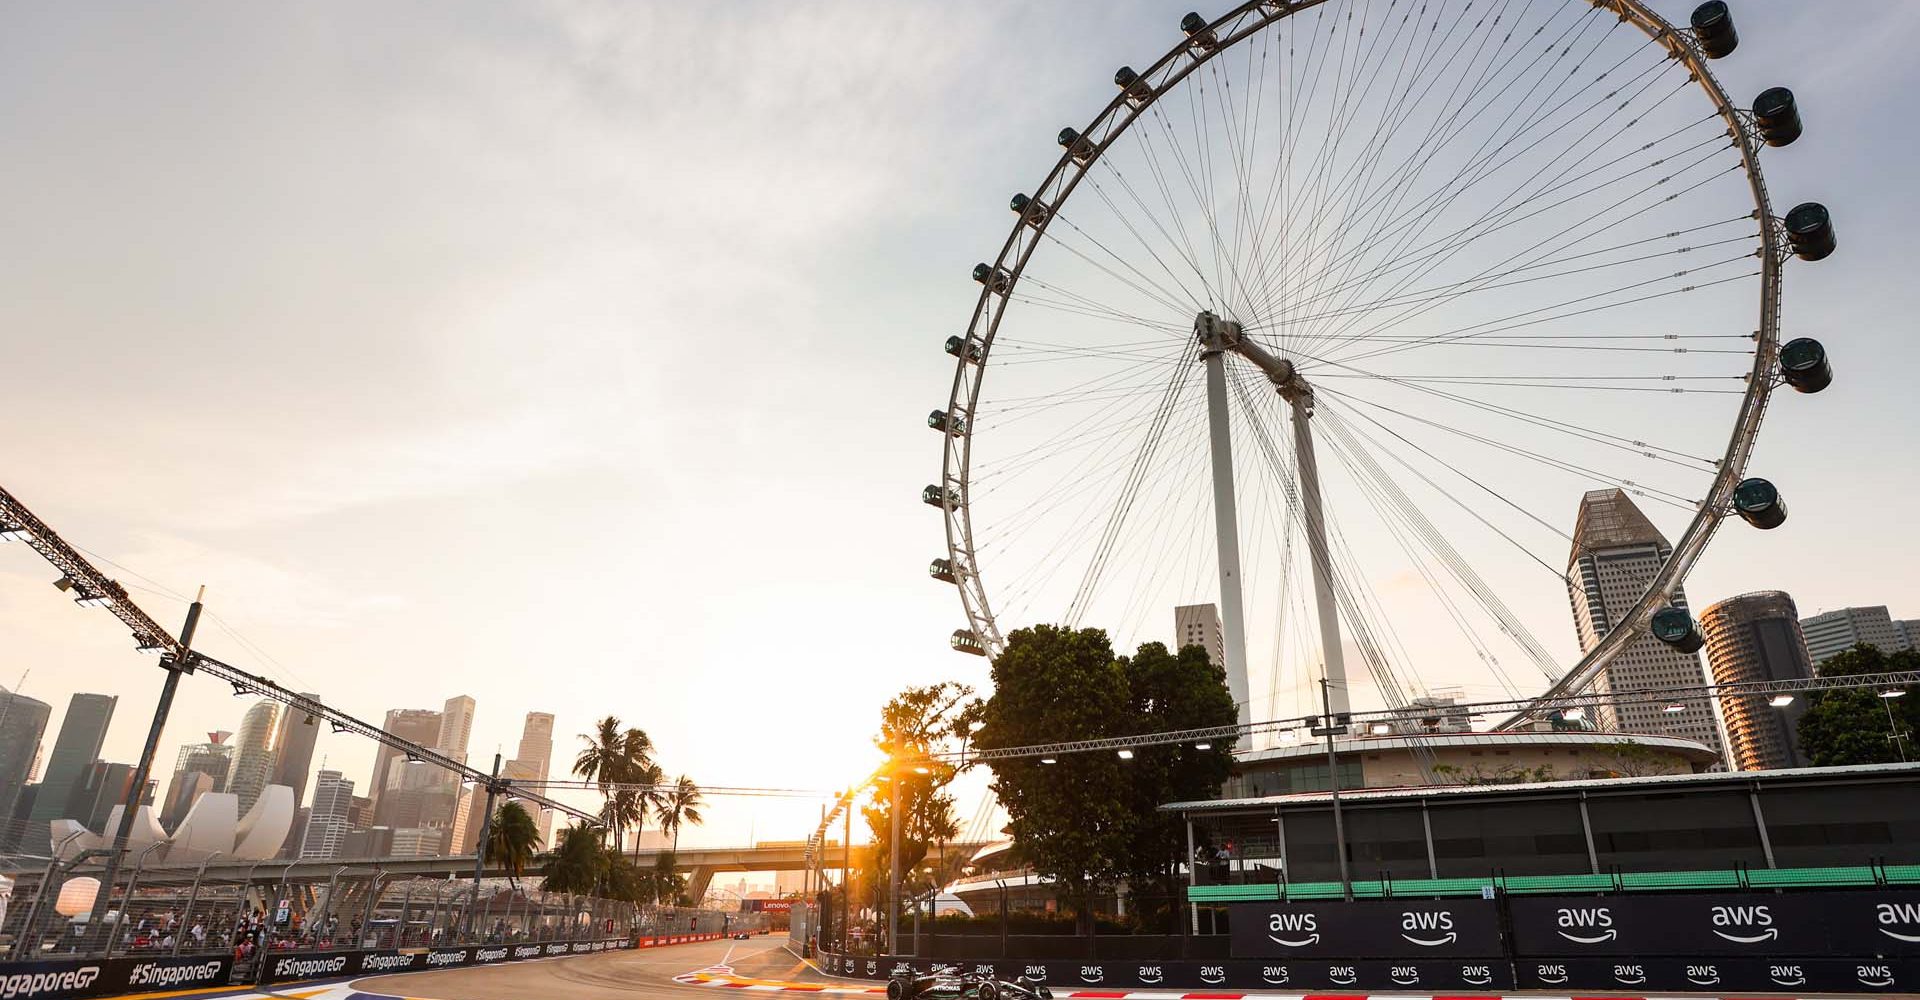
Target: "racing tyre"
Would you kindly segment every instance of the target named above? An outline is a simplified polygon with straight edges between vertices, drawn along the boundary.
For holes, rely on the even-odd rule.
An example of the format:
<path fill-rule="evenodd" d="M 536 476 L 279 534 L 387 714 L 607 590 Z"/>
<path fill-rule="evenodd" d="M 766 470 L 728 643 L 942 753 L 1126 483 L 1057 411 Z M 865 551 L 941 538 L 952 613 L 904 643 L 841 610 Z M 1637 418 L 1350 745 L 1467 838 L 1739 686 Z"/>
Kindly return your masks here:
<path fill-rule="evenodd" d="M 992 981 L 982 982 L 977 991 L 977 1000 L 999 1000 L 999 989 L 998 984 Z"/>
<path fill-rule="evenodd" d="M 886 990 L 887 1000 L 906 1000 L 906 995 L 908 991 L 907 985 L 903 980 L 897 978 L 889 980 Z"/>

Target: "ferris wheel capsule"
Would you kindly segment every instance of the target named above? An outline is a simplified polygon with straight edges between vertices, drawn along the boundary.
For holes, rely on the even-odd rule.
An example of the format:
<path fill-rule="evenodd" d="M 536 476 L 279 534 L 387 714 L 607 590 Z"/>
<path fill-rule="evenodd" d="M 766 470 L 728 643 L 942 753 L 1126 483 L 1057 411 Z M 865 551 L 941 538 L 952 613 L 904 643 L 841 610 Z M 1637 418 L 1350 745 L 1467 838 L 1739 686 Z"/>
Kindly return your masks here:
<path fill-rule="evenodd" d="M 974 364 L 980 364 L 983 354 L 980 344 L 967 338 L 956 335 L 947 338 L 944 349 L 946 353 L 957 358 L 963 357 L 968 362 Z"/>
<path fill-rule="evenodd" d="M 987 653 L 985 645 L 973 631 L 968 629 L 957 629 L 950 635 L 950 646 L 957 651 L 985 657 Z"/>
<path fill-rule="evenodd" d="M 959 506 L 959 494 L 950 487 L 944 490 L 939 486 L 931 483 L 923 488 L 921 496 L 923 503 L 931 506 L 945 508 Z"/>
<path fill-rule="evenodd" d="M 1009 203 L 1010 209 L 1021 216 L 1024 221 L 1033 226 L 1037 227 L 1044 224 L 1051 213 L 1046 204 L 1023 193 L 1019 193 L 1013 196 Z"/>
<path fill-rule="evenodd" d="M 1737 484 L 1733 492 L 1732 503 L 1734 512 L 1754 527 L 1769 530 L 1783 524 L 1787 516 L 1787 508 L 1777 489 L 1770 481 L 1759 478 L 1748 478 Z"/>
<path fill-rule="evenodd" d="M 1654 613 L 1649 620 L 1649 629 L 1656 639 L 1685 653 L 1696 653 L 1704 644 L 1704 639 L 1690 615 L 1685 609 L 1673 606 L 1667 606 Z"/>
<path fill-rule="evenodd" d="M 1797 391 L 1804 393 L 1816 393 L 1828 387 L 1833 382 L 1830 362 L 1822 344 L 1812 338 L 1796 338 L 1782 346 L 1777 359 L 1783 381 Z"/>
<path fill-rule="evenodd" d="M 1773 87 L 1762 92 L 1754 99 L 1752 111 L 1756 125 L 1762 139 L 1768 146 L 1779 147 L 1791 144 L 1802 134 L 1802 122 L 1792 90 L 1784 87 Z"/>
<path fill-rule="evenodd" d="M 1010 284 L 1010 277 L 1005 270 L 982 262 L 976 264 L 972 271 L 972 276 L 975 281 L 984 285 L 997 294 L 1005 294 Z"/>
<path fill-rule="evenodd" d="M 1182 31 L 1187 34 L 1193 47 L 1201 51 L 1209 51 L 1218 45 L 1218 37 L 1207 25 L 1207 20 L 1197 12 L 1188 12 L 1183 18 L 1181 24 Z"/>
<path fill-rule="evenodd" d="M 1828 210 L 1819 203 L 1809 202 L 1800 204 L 1788 212 L 1785 218 L 1787 237 L 1796 255 L 1805 260 L 1818 261 L 1830 256 L 1838 246 Z"/>
<path fill-rule="evenodd" d="M 1152 99 L 1154 95 L 1153 87 L 1128 66 L 1124 66 L 1115 73 L 1114 83 L 1121 88 L 1129 101 L 1138 104 Z"/>
<path fill-rule="evenodd" d="M 934 558 L 930 564 L 929 569 L 929 575 L 934 579 L 948 583 L 957 583 L 957 576 L 954 572 L 952 560 L 944 558 Z"/>
<path fill-rule="evenodd" d="M 1690 20 L 1695 35 L 1703 52 L 1711 59 L 1719 59 L 1733 52 L 1738 46 L 1738 37 L 1728 5 L 1722 0 L 1708 0 L 1693 11 Z"/>
<path fill-rule="evenodd" d="M 930 412 L 927 419 L 928 427 L 954 435 L 964 434 L 966 430 L 966 422 L 963 416 L 951 415 L 946 411 L 937 409 Z"/>

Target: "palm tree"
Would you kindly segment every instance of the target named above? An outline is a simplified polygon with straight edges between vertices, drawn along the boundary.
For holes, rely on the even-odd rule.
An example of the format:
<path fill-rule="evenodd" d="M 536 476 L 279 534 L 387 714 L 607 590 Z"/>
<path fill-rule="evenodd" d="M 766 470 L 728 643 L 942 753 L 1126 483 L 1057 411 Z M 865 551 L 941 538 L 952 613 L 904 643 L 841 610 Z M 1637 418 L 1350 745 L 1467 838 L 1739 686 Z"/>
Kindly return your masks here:
<path fill-rule="evenodd" d="M 519 889 L 517 878 L 526 870 L 542 843 L 536 820 L 518 801 L 508 801 L 501 806 L 491 819 L 485 851 L 486 862 L 506 868 L 513 889 Z"/>
<path fill-rule="evenodd" d="M 659 765 L 648 758 L 644 763 L 636 767 L 631 782 L 640 787 L 635 791 L 637 810 L 635 821 L 635 851 L 637 856 L 639 849 L 639 835 L 647 817 L 656 813 L 666 797 L 664 772 Z"/>
<path fill-rule="evenodd" d="M 681 775 L 675 784 L 665 792 L 663 800 L 656 808 L 656 818 L 663 830 L 671 832 L 673 837 L 673 850 L 677 855 L 678 837 L 683 821 L 698 825 L 704 823 L 700 808 L 705 802 L 698 787 L 688 776 Z"/>
<path fill-rule="evenodd" d="M 652 803 L 649 793 L 617 786 L 639 782 L 646 770 L 653 767 L 651 738 L 641 729 L 622 726 L 618 718 L 611 715 L 598 720 L 592 732 L 580 736 L 587 744 L 576 756 L 572 770 L 575 775 L 596 782 L 605 799 L 601 819 L 611 828 L 615 848 L 622 844 L 624 831 L 630 827 L 637 831 Z"/>
<path fill-rule="evenodd" d="M 575 823 L 560 832 L 552 851 L 542 856 L 543 891 L 591 895 L 598 888 L 605 873 L 606 860 L 602 845 L 600 828 Z"/>

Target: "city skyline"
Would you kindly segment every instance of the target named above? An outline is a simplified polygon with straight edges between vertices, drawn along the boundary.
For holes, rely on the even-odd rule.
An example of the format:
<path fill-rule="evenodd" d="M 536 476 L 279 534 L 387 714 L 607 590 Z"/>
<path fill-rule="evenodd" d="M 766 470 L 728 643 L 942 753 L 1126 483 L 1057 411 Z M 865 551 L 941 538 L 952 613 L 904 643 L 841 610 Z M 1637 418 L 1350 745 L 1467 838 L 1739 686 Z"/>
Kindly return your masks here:
<path fill-rule="evenodd" d="M 9 484 L 77 542 L 131 570 L 107 569 L 170 628 L 196 583 L 211 585 L 199 646 L 374 721 L 393 705 L 441 705 L 447 663 L 482 707 L 468 743 L 475 759 L 515 745 L 520 717 L 485 707 L 538 703 L 554 711 L 558 759 L 609 709 L 653 734 L 667 766 L 715 784 L 837 785 L 871 767 L 878 707 L 904 684 L 956 678 L 985 688 L 985 664 L 943 648 L 961 615 L 950 591 L 915 579 L 939 532 L 913 498 L 933 458 L 920 418 L 946 388 L 937 346 L 973 299 L 964 269 L 1005 235 L 1004 200 L 1059 154 L 1051 135 L 1112 96 L 1112 61 L 1165 48 L 1167 11 L 1132 6 L 1094 24 L 1070 10 L 883 10 L 858 72 L 804 65 L 782 32 L 818 37 L 788 13 L 752 28 L 734 77 L 700 85 L 685 107 L 659 104 L 664 82 L 693 80 L 696 62 L 654 39 L 715 37 L 737 26 L 724 11 L 648 11 L 632 24 L 580 15 L 549 35 L 492 12 L 427 43 L 396 24 L 397 49 L 436 49 L 437 76 L 382 58 L 370 71 L 269 11 L 245 11 L 222 33 L 166 34 L 156 12 L 30 11 L 0 47 L 10 93 L 40 95 L 0 127 L 38 198 L 3 209 L 11 230 L 47 234 L 46 251 L 5 281 L 15 329 L 42 329 L 35 371 L 85 373 L 105 398 L 100 411 L 74 413 L 71 381 L 5 375 Z M 1858 538 L 1862 520 L 1895 521 L 1920 475 L 1892 455 L 1915 423 L 1900 401 L 1916 348 L 1898 335 L 1915 292 L 1887 272 L 1906 241 L 1908 137 L 1886 128 L 1917 78 L 1899 45 L 1917 18 L 1910 5 L 1868 6 L 1844 23 L 1784 4 L 1743 11 L 1743 60 L 1726 72 L 1741 96 L 1783 79 L 1806 96 L 1808 142 L 1767 165 L 1782 204 L 1819 196 L 1836 211 L 1846 266 L 1793 272 L 1786 325 L 1827 338 L 1835 356 L 1836 390 L 1776 403 L 1755 457 L 1793 502 L 1789 525 L 1765 534 L 1728 524 L 1687 584 L 1697 603 L 1777 587 L 1810 609 L 1877 603 L 1920 610 L 1907 568 L 1920 554 L 1905 532 Z M 78 689 L 121 694 L 102 758 L 136 757 L 160 675 L 93 611 L 70 606 L 33 559 L 0 547 L 0 610 L 30 696 L 60 709 Z M 706 683 L 721 675 L 832 736 L 808 762 L 703 745 L 736 698 L 713 698 Z M 189 677 L 161 752 L 238 719 L 224 686 Z M 745 134 L 807 150 L 783 191 L 744 187 L 729 157 Z M 715 362 L 702 338 L 669 335 L 714 321 L 747 338 L 734 379 L 764 392 L 717 391 L 681 374 Z M 854 649 L 795 658 L 800 637 L 851 607 L 874 623 Z M 1086 43 L 1041 65 L 1003 43 L 1017 30 L 1082 31 Z M 803 69 L 854 103 L 829 126 L 785 80 Z M 574 72 L 582 52 L 628 53 L 659 79 Z M 363 740 L 326 739 L 334 767 L 364 781 L 376 751 Z M 1445 662 L 1430 682 L 1490 694 L 1485 679 Z M 496 119 L 474 113 L 504 79 L 522 84 Z M 1794 65 L 1803 46 L 1833 59 L 1817 84 Z M 835 577 L 796 588 L 787 568 L 830 565 Z M 286 107 L 314 112 L 307 136 L 285 132 Z M 168 109 L 188 107 L 230 124 L 216 134 Z M 197 454 L 160 464 L 150 454 L 189 439 Z M 102 273 L 126 284 L 123 302 L 94 294 Z M 632 134 L 636 110 L 658 115 L 661 133 Z M 125 64 L 46 52 L 126 51 Z M 566 511 L 549 532 L 526 530 L 541 511 Z M 744 227 L 762 235 L 747 248 L 715 235 Z M 1564 612 L 1528 621 L 1565 639 Z M 959 95 L 949 81 L 963 71 L 987 89 Z M 136 96 L 129 105 L 96 100 L 101 87 Z M 309 178 L 292 200 L 272 177 Z M 771 359 L 799 356 L 795 378 Z"/>

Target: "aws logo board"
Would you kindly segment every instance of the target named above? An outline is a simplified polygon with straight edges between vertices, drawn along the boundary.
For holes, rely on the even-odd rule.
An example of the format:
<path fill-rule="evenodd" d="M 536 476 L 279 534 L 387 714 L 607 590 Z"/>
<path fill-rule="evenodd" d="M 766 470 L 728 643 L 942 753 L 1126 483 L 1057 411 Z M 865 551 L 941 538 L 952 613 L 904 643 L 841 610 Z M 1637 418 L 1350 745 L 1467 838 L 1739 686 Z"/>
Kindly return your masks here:
<path fill-rule="evenodd" d="M 1415 959 L 1493 955 L 1501 953 L 1497 914 L 1491 901 L 1471 900 L 1428 901 L 1370 900 L 1307 905 L 1291 904 L 1244 904 L 1234 909 L 1231 919 L 1233 955 L 1240 958 L 1279 959 L 1362 956 Z"/>

